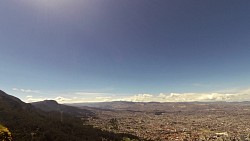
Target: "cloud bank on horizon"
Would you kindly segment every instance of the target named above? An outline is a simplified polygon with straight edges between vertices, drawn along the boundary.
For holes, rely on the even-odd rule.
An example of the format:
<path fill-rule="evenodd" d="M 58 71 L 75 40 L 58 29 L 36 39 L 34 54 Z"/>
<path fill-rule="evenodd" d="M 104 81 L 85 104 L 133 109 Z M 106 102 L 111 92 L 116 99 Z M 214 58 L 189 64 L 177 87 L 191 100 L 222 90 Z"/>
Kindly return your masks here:
<path fill-rule="evenodd" d="M 95 102 L 104 102 L 121 101 L 142 102 L 217 102 L 221 101 L 230 102 L 234 102 L 249 101 L 250 99 L 250 89 L 243 89 L 245 90 L 240 90 L 237 92 L 230 92 L 222 93 L 224 92 L 210 93 L 161 93 L 157 95 L 151 94 L 138 94 L 130 96 L 109 95 L 109 96 L 105 95 L 105 93 L 88 93 L 80 92 L 76 92 L 71 94 L 71 96 L 67 95 L 68 96 L 62 96 L 58 95 L 54 97 L 40 97 L 29 95 L 27 95 L 25 99 L 21 99 L 27 102 L 35 102 L 45 100 L 55 100 L 60 103 L 74 103 Z M 34 90 L 28 90 L 13 88 L 13 92 L 19 90 L 19 92 L 32 94 L 30 93 Z M 93 94 L 92 96 L 88 94 Z M 80 93 L 81 95 L 78 94 Z"/>

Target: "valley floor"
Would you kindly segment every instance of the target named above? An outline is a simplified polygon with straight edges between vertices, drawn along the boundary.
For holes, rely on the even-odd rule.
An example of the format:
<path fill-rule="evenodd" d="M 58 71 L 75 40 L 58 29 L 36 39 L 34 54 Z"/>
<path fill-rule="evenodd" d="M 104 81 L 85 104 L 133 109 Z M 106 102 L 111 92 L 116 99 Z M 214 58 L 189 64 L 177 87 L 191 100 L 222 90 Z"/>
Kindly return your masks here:
<path fill-rule="evenodd" d="M 227 140 L 246 141 L 250 140 L 250 103 L 157 103 L 151 104 L 143 103 L 139 103 L 128 107 L 126 106 L 113 107 L 105 110 L 97 109 L 93 109 L 98 116 L 98 118 L 94 118 L 88 119 L 88 124 L 94 125 L 96 127 L 105 130 L 122 133 L 128 133 L 150 140 L 168 141 L 169 140 L 216 140 L 223 141 Z"/>

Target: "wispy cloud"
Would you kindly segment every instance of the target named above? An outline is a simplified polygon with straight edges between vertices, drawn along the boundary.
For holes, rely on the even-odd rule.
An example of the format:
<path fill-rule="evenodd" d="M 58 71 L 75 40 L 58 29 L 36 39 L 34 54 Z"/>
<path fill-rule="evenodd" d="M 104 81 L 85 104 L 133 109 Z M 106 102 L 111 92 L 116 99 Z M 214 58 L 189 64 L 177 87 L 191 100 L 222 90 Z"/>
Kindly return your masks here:
<path fill-rule="evenodd" d="M 12 88 L 13 91 L 16 91 L 26 93 L 35 93 L 40 94 L 42 93 L 38 90 L 24 89 Z"/>
<path fill-rule="evenodd" d="M 29 95 L 27 97 L 26 95 L 26 99 L 25 102 L 29 102 L 28 103 L 40 101 L 46 100 L 46 98 L 36 97 L 34 98 L 33 96 Z"/>
<path fill-rule="evenodd" d="M 60 97 L 56 97 L 56 98 L 52 100 L 55 100 L 59 102 L 63 102 L 66 101 L 64 102 L 68 101 L 72 101 L 72 99 L 63 97 L 62 96 L 58 96 Z"/>

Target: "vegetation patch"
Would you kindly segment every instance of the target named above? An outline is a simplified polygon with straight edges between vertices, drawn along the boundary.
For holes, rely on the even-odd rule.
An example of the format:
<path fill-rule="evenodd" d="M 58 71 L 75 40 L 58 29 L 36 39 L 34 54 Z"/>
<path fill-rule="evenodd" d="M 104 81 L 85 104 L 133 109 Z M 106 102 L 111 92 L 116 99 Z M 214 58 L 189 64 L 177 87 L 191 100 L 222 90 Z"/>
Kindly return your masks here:
<path fill-rule="evenodd" d="M 0 141 L 12 141 L 11 132 L 7 129 L 9 128 L 7 128 L 0 124 Z"/>

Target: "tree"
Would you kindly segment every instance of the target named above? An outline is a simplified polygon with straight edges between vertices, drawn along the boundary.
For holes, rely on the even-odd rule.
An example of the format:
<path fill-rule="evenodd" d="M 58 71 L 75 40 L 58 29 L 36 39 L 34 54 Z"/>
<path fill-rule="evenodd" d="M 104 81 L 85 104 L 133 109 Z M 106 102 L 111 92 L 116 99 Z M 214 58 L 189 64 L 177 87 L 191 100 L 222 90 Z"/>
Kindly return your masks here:
<path fill-rule="evenodd" d="M 11 132 L 8 130 L 9 129 L 0 124 L 0 140 L 3 141 L 12 141 Z"/>
<path fill-rule="evenodd" d="M 112 129 L 117 130 L 118 130 L 118 122 L 116 118 L 112 118 L 112 120 L 111 118 L 109 122 L 111 125 Z"/>

